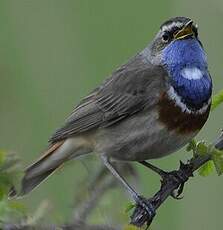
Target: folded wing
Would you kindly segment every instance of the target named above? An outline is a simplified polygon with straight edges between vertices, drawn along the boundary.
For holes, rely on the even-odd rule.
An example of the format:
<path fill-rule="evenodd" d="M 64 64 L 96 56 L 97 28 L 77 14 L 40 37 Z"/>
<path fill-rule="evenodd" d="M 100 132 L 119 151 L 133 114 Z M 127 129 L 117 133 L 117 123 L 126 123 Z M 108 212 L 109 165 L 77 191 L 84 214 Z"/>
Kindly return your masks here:
<path fill-rule="evenodd" d="M 141 56 L 139 55 L 132 59 L 126 64 L 122 66 L 112 74 L 112 76 L 105 81 L 100 87 L 96 89 L 88 96 L 82 100 L 65 122 L 64 126 L 58 129 L 49 140 L 52 143 L 58 142 L 74 135 L 100 127 L 107 127 L 112 125 L 142 110 L 151 108 L 153 106 L 158 102 L 160 93 L 165 89 L 165 81 L 166 73 L 161 67 L 153 66 L 152 64 L 144 62 Z"/>

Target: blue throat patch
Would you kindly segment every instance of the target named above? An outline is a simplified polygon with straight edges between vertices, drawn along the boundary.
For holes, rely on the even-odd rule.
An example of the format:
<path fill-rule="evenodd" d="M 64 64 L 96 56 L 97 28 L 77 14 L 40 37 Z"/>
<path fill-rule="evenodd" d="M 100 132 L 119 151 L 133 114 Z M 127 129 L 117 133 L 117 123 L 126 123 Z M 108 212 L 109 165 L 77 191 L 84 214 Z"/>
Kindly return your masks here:
<path fill-rule="evenodd" d="M 170 83 L 173 87 L 182 100 L 189 108 L 194 109 L 198 109 L 202 108 L 205 103 L 210 99 L 212 91 L 212 82 L 208 71 L 207 64 L 206 56 L 204 51 L 197 39 L 191 38 L 187 39 L 179 40 L 174 41 L 167 46 L 163 51 L 162 61 L 168 72 L 170 79 Z"/>

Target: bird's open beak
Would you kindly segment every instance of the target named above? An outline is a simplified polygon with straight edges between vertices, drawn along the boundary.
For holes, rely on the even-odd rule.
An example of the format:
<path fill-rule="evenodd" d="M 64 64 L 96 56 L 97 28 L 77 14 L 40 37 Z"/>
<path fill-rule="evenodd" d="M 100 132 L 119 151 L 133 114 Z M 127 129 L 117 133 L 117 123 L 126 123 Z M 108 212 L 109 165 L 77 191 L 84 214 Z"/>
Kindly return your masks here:
<path fill-rule="evenodd" d="M 179 40 L 179 39 L 183 39 L 189 36 L 193 36 L 194 34 L 193 30 L 192 29 L 193 22 L 191 19 L 182 29 L 176 32 L 176 34 L 174 34 L 174 39 Z"/>

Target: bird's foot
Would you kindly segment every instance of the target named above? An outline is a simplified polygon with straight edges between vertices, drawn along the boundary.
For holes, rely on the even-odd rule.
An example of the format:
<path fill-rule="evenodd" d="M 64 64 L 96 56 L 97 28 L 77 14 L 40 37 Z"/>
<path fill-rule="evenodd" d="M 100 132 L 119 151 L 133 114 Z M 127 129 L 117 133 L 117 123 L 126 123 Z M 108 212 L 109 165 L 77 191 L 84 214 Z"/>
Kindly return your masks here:
<path fill-rule="evenodd" d="M 173 192 L 172 197 L 176 199 L 181 199 L 180 195 L 182 194 L 185 182 L 189 179 L 189 177 L 193 176 L 190 163 L 184 165 L 184 163 L 180 161 L 180 165 L 179 170 L 175 170 L 173 171 L 167 172 L 153 165 L 148 162 L 144 161 L 140 161 L 139 163 L 140 163 L 154 172 L 158 174 L 159 174 L 162 179 L 161 182 L 162 186 L 166 185 L 167 184 L 172 184 L 176 185 L 176 190 Z"/>
<path fill-rule="evenodd" d="M 151 223 L 156 214 L 156 210 L 152 202 L 152 200 L 144 198 L 143 196 L 137 196 L 135 199 L 136 204 L 136 208 L 131 218 L 136 226 L 142 226 L 142 222 L 143 223 L 147 222 L 147 227 Z"/>
<path fill-rule="evenodd" d="M 162 182 L 161 180 L 162 185 L 165 184 L 172 183 L 176 184 L 176 190 L 170 195 L 175 199 L 182 199 L 182 197 L 180 196 L 183 192 L 184 187 L 185 183 L 189 178 L 189 177 L 193 176 L 193 175 L 189 169 L 189 168 L 188 164 L 184 164 L 184 163 L 180 161 L 180 166 L 179 170 L 169 171 L 171 172 L 162 172 L 161 176 L 162 178 Z"/>

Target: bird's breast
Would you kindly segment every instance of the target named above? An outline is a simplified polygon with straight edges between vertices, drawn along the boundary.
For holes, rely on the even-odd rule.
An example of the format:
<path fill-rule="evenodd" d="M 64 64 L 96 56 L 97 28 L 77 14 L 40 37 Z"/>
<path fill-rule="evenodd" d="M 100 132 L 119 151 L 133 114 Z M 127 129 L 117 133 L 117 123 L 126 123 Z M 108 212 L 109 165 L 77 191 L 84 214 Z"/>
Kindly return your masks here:
<path fill-rule="evenodd" d="M 164 124 L 167 128 L 169 130 L 173 130 L 178 133 L 181 134 L 186 134 L 195 133 L 199 131 L 203 126 L 207 120 L 209 115 L 210 109 L 210 100 L 207 105 L 203 105 L 205 106 L 199 110 L 195 111 L 192 111 L 187 108 L 185 104 L 176 98 L 172 97 L 166 92 L 161 94 L 160 99 L 158 104 L 159 114 L 159 121 Z"/>

